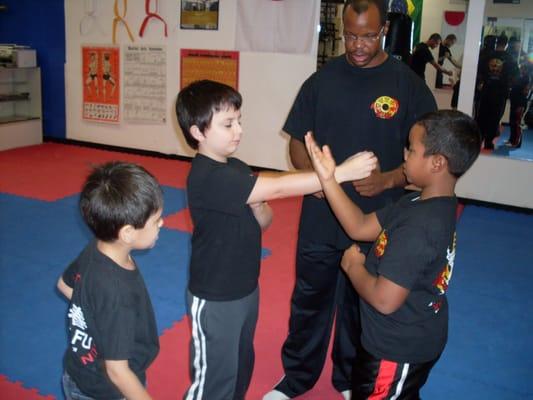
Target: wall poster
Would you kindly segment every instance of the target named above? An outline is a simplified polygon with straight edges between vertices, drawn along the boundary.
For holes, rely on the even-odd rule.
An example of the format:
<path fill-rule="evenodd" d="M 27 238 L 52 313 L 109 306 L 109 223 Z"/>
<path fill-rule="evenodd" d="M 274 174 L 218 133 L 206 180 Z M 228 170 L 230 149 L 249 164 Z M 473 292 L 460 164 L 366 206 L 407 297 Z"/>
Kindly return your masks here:
<path fill-rule="evenodd" d="M 82 118 L 86 120 L 91 120 L 105 122 L 119 122 L 120 95 L 120 52 L 119 47 L 113 46 L 104 47 L 90 46 L 82 46 L 82 71 L 83 93 Z"/>
<path fill-rule="evenodd" d="M 228 85 L 238 90 L 239 52 L 235 51 L 205 50 L 181 49 L 181 64 L 180 89 L 186 86 L 190 83 L 197 80 L 206 79 L 217 81 Z"/>
<path fill-rule="evenodd" d="M 219 0 L 181 0 L 181 16 L 180 25 L 181 29 L 219 30 L 218 29 Z"/>
<path fill-rule="evenodd" d="M 124 119 L 132 121 L 142 121 L 158 123 L 166 123 L 166 71 L 167 67 L 166 54 L 166 47 L 159 45 L 128 45 L 124 47 L 124 80 L 123 84 L 124 90 L 123 105 Z"/>

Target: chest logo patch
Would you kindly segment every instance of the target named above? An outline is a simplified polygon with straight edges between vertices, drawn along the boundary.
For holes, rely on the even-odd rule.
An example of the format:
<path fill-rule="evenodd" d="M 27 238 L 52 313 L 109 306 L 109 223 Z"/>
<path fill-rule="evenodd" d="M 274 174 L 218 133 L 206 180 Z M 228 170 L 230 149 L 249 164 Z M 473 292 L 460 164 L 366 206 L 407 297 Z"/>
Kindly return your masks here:
<path fill-rule="evenodd" d="M 381 96 L 372 103 L 370 108 L 372 109 L 377 117 L 381 119 L 390 119 L 396 115 L 399 109 L 399 101 L 395 99 L 388 96 Z"/>

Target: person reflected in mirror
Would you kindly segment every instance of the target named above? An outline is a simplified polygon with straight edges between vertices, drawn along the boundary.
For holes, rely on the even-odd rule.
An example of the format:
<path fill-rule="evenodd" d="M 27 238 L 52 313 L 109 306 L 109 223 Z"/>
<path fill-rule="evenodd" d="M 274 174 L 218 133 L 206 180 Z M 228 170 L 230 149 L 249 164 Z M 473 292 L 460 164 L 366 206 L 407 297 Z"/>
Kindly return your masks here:
<path fill-rule="evenodd" d="M 520 66 L 520 70 L 519 77 L 515 80 L 510 93 L 510 112 L 509 117 L 510 135 L 509 139 L 504 145 L 515 148 L 520 148 L 522 143 L 522 121 L 527 105 L 530 90 L 531 80 L 530 82 L 531 67 L 527 62 L 523 62 Z"/>
<path fill-rule="evenodd" d="M 411 58 L 411 67 L 416 74 L 425 80 L 425 74 L 426 64 L 430 64 L 438 71 L 444 74 L 451 76 L 452 72 L 444 68 L 436 62 L 431 52 L 432 49 L 434 49 L 441 44 L 442 39 L 439 33 L 433 33 L 426 42 L 421 42 L 417 45 L 416 45 Z"/>
<path fill-rule="evenodd" d="M 442 42 L 439 47 L 438 64 L 442 67 L 445 61 L 448 60 L 455 68 L 460 69 L 461 67 L 461 63 L 453 58 L 450 48 L 456 43 L 457 39 L 456 35 L 452 34 L 448 34 Z M 443 88 L 444 85 L 443 80 L 443 73 L 439 70 L 437 70 L 435 88 Z"/>
<path fill-rule="evenodd" d="M 476 121 L 480 128 L 483 139 L 483 148 L 487 150 L 494 150 L 494 140 L 499 134 L 499 125 L 503 108 L 505 105 L 507 87 L 503 81 L 502 77 L 503 71 L 503 62 L 497 58 L 491 58 L 488 64 L 488 73 L 484 80 L 479 85 L 478 89 L 480 93 L 479 104 L 479 109 L 476 117 Z"/>

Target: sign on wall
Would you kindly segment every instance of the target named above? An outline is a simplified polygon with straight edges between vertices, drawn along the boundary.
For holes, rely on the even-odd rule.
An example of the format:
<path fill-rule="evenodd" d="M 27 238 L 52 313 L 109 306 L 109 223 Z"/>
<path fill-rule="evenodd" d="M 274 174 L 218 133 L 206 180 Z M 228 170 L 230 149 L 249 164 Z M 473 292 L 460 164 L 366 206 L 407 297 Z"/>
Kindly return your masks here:
<path fill-rule="evenodd" d="M 105 122 L 119 122 L 120 90 L 120 52 L 118 47 L 114 46 L 103 47 L 89 46 L 82 46 L 82 77 L 83 87 L 82 118 L 86 120 L 91 120 Z"/>
<path fill-rule="evenodd" d="M 239 52 L 235 51 L 205 50 L 181 49 L 181 64 L 180 89 L 197 80 L 208 79 L 226 84 L 238 90 Z"/>
<path fill-rule="evenodd" d="M 166 47 L 159 45 L 129 45 L 124 47 L 124 96 L 123 100 L 124 106 L 124 119 L 132 121 L 142 121 L 158 123 L 164 123 L 166 120 L 166 70 L 167 66 L 166 55 Z"/>

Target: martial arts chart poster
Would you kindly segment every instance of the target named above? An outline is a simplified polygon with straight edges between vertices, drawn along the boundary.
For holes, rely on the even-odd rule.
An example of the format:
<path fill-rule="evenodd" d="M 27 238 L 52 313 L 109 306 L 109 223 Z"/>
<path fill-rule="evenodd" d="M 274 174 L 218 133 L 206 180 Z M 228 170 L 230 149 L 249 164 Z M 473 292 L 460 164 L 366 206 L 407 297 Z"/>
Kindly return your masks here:
<path fill-rule="evenodd" d="M 129 45 L 124 47 L 124 80 L 123 84 L 124 90 L 123 105 L 124 119 L 131 121 L 143 121 L 157 123 L 166 123 L 166 71 L 167 67 L 166 54 L 166 47 L 159 45 Z"/>
<path fill-rule="evenodd" d="M 114 123 L 119 121 L 120 98 L 120 51 L 119 47 L 113 46 L 104 47 L 88 46 L 82 46 L 82 70 L 83 92 L 82 119 L 104 122 L 112 122 Z"/>
<path fill-rule="evenodd" d="M 219 0 L 181 0 L 181 12 L 180 25 L 181 29 L 215 30 L 218 30 Z"/>
<path fill-rule="evenodd" d="M 180 88 L 183 88 L 190 83 L 198 80 L 207 79 L 223 83 L 228 85 L 238 90 L 239 52 L 235 51 L 205 50 L 181 49 L 181 65 Z"/>

